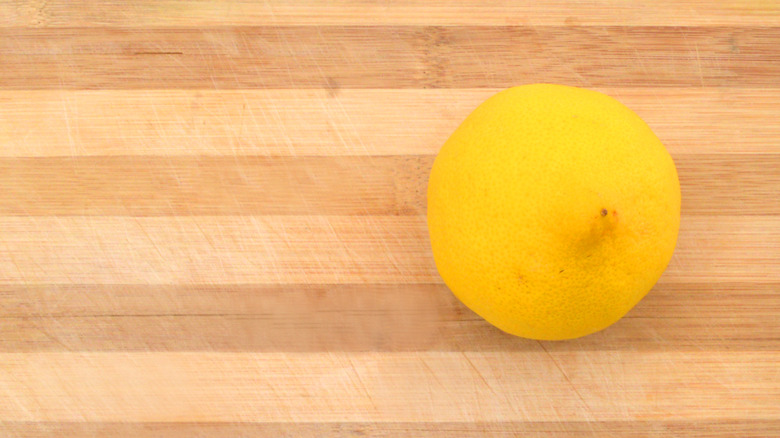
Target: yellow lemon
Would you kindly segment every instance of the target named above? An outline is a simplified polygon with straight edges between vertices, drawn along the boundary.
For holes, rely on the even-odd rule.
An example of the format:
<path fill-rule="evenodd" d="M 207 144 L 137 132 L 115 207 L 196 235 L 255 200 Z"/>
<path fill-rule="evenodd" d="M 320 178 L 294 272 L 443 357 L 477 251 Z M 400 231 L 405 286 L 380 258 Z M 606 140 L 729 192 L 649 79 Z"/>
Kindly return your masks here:
<path fill-rule="evenodd" d="M 648 293 L 670 262 L 678 235 L 681 197 L 677 173 L 672 158 L 650 128 L 632 111 L 609 96 L 593 91 L 560 85 L 538 84 L 511 88 L 494 95 L 473 111 L 444 144 L 434 163 L 429 182 L 427 218 L 434 259 L 440 275 L 458 299 L 489 322 L 508 333 L 533 339 L 554 340 L 580 337 L 603 329 L 620 319 Z"/>

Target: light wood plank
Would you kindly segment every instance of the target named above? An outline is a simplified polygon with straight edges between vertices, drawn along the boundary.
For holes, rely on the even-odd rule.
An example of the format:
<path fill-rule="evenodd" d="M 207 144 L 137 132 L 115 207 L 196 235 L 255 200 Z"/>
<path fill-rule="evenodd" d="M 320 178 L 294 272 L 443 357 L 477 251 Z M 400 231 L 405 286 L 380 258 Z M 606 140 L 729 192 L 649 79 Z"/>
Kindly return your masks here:
<path fill-rule="evenodd" d="M 117 29 L 86 28 L 38 29 L 0 28 L 0 65 L 11 66 L 0 70 L 0 89 L 72 89 L 217 88 L 222 89 L 267 88 L 500 88 L 526 83 L 547 82 L 594 87 L 776 87 L 779 68 L 780 27 L 557 27 L 305 26 Z"/>
<path fill-rule="evenodd" d="M 285 284 L 316 283 L 434 283 L 441 282 L 432 260 L 424 216 L 361 216 L 165 217 L 147 218 L 74 216 L 70 217 L 0 217 L 0 270 L 3 284 L 243 284 L 262 283 Z M 780 281 L 780 216 L 683 216 L 676 252 L 670 265 L 661 281 L 698 283 L 714 281 Z"/>
<path fill-rule="evenodd" d="M 364 25 L 387 24 L 410 25 L 518 25 L 657 25 L 661 26 L 776 25 L 780 20 L 780 5 L 770 0 L 740 0 L 727 2 L 660 0 L 648 3 L 613 0 L 560 0 L 543 2 L 500 0 L 486 4 L 478 0 L 406 0 L 387 3 L 363 0 L 353 0 L 290 2 L 279 0 L 252 2 L 236 0 L 207 1 L 199 0 L 174 1 L 135 0 L 131 7 L 121 0 L 88 1 L 84 0 L 11 0 L 0 4 L 0 26 L 68 27 L 73 26 L 117 26 L 126 27 L 255 25 L 259 23 L 281 25 Z"/>
<path fill-rule="evenodd" d="M 515 438 L 519 435 L 530 438 L 562 438 L 604 436 L 619 438 L 677 437 L 704 438 L 764 438 L 780 433 L 780 420 L 734 420 L 678 420 L 594 421 L 506 422 L 417 422 L 412 423 L 396 422 L 337 422 L 317 423 L 307 422 L 285 423 L 262 422 L 258 423 L 242 422 L 147 422 L 14 422 L 0 423 L 0 430 L 14 438 L 68 437 L 73 438 L 104 436 L 119 438 L 169 438 L 253 436 L 317 438 L 353 436 L 409 437 L 422 435 L 435 438 L 467 437 L 492 438 Z"/>
<path fill-rule="evenodd" d="M 304 155 L 315 156 L 370 155 L 434 155 L 446 139 L 474 108 L 499 89 L 456 89 L 376 90 L 333 89 L 329 90 L 84 90 L 51 91 L 0 90 L 0 157 L 153 155 L 178 156 Z M 662 88 L 600 88 L 602 91 L 618 99 L 636 112 L 649 124 L 673 155 L 690 153 L 725 154 L 778 153 L 780 134 L 780 89 Z"/>
<path fill-rule="evenodd" d="M 591 421 L 648 420 L 764 420 L 777 416 L 780 381 L 777 352 L 547 352 L 540 350 L 535 352 L 501 353 L 375 353 L 353 354 L 309 353 L 0 353 L 0 388 L 0 417 L 21 421 L 76 421 L 99 422 L 187 421 L 318 422 L 380 421 L 387 422 Z"/>
<path fill-rule="evenodd" d="M 0 218 L 0 247 L 6 250 L 0 254 L 1 283 L 96 283 L 101 284 L 129 283 L 154 284 L 340 283 L 391 282 L 410 283 L 431 282 L 437 275 L 431 259 L 424 219 L 417 217 L 354 217 L 292 216 L 244 217 L 227 216 L 223 217 L 172 217 L 150 218 L 98 217 Z"/>

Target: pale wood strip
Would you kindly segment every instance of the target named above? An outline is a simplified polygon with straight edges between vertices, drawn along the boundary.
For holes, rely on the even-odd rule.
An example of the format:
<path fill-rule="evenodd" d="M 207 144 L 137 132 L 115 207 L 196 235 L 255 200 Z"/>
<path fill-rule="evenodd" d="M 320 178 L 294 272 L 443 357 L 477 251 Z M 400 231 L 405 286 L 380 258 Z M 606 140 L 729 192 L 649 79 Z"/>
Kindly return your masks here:
<path fill-rule="evenodd" d="M 0 216 L 126 215 L 131 216 L 253 215 L 425 215 L 427 182 L 435 156 L 250 157 L 212 157 L 108 156 L 110 157 L 0 158 L 0 212 Z M 735 215 L 757 215 L 780 214 L 780 203 L 776 202 L 780 178 L 780 154 L 770 155 L 681 154 L 675 157 L 681 184 L 684 214 Z"/>
<path fill-rule="evenodd" d="M 440 283 L 431 255 L 425 218 L 421 216 L 293 216 L 157 217 L 75 217 L 0 217 L 0 270 L 3 284 L 235 284 L 262 283 L 285 284 L 319 283 Z M 661 281 L 695 283 L 719 281 L 780 281 L 780 216 L 683 216 L 677 248 L 670 265 Z"/>
<path fill-rule="evenodd" d="M 100 217 L 32 217 L 0 218 L 0 247 L 5 249 L 0 255 L 1 283 L 82 283 L 200 284 L 223 283 L 231 284 L 262 283 L 417 283 L 434 281 L 437 275 L 431 259 L 424 217 L 322 216 L 272 216 L 176 217 L 152 218 Z"/>
<path fill-rule="evenodd" d="M 15 157 L 118 155 L 315 155 L 320 156 L 355 155 L 428 155 L 437 153 L 442 144 L 469 113 L 499 89 L 456 89 L 378 90 L 332 89 L 326 90 L 80 90 L 55 91 L 0 90 L 0 156 Z M 672 153 L 747 154 L 777 152 L 780 135 L 780 89 L 671 88 L 599 88 L 637 112 L 651 127 Z"/>
<path fill-rule="evenodd" d="M 477 0 L 409 0 L 386 3 L 371 1 L 339 0 L 335 1 L 311 0 L 301 4 L 280 0 L 268 0 L 264 2 L 249 2 L 237 0 L 204 1 L 200 0 L 173 1 L 135 0 L 130 8 L 121 0 L 88 1 L 84 0 L 11 0 L 0 4 L 0 26 L 67 27 L 74 26 L 117 27 L 255 25 L 259 23 L 282 25 L 370 25 L 383 24 L 406 25 L 563 25 L 648 25 L 671 26 L 689 25 L 704 26 L 729 25 L 777 25 L 780 20 L 780 8 L 774 1 L 741 0 L 728 2 L 661 0 L 650 3 L 630 2 L 619 0 L 559 0 L 542 2 L 501 0 L 487 3 Z"/>
<path fill-rule="evenodd" d="M 518 26 L 498 27 L 360 26 L 264 26 L 247 27 L 111 29 L 91 28 L 36 29 L 0 28 L 0 65 L 10 66 L 0 70 L 0 89 L 70 89 L 211 88 L 228 89 L 259 88 L 500 88 L 526 83 L 547 82 L 594 87 L 777 87 L 776 79 L 780 73 L 780 27 L 537 27 Z"/>
<path fill-rule="evenodd" d="M 146 422 L 12 422 L 0 423 L 0 430 L 14 438 L 68 437 L 73 438 L 108 436 L 119 438 L 171 438 L 247 436 L 286 436 L 306 438 L 357 436 L 380 436 L 385 438 L 419 436 L 438 438 L 464 437 L 493 438 L 515 438 L 519 435 L 530 438 L 559 438 L 605 436 L 620 438 L 666 438 L 670 436 L 685 438 L 763 438 L 780 434 L 780 420 L 677 420 L 595 421 L 504 422 L 375 422 L 371 423 L 341 422 L 314 423 L 310 422 L 281 423 L 269 422 L 252 423 L 248 422 Z"/>
<path fill-rule="evenodd" d="M 778 419 L 777 401 L 780 396 L 780 373 L 777 352 L 547 352 L 540 350 L 535 352 L 499 353 L 374 353 L 352 354 L 324 353 L 12 353 L 0 354 L 0 419 L 19 421 L 75 421 L 98 422 L 196 421 L 289 422 L 473 422 L 512 421 L 721 420 L 729 419 L 756 420 Z"/>

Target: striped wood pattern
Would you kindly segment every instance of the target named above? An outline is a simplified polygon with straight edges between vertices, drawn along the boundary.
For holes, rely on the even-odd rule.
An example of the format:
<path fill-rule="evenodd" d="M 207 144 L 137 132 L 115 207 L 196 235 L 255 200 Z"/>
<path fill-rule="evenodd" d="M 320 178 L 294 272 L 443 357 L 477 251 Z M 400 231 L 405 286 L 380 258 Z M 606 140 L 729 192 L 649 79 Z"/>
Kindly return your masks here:
<path fill-rule="evenodd" d="M 702 1 L 556 0 L 549 2 L 458 0 L 157 1 L 13 0 L 0 2 L 0 435 L 16 437 L 363 436 L 468 436 L 763 437 L 780 435 L 780 4 L 774 0 Z M 666 144 L 678 165 L 684 198 L 680 241 L 671 265 L 651 294 L 611 329 L 570 342 L 537 342 L 509 337 L 486 324 L 453 298 L 434 270 L 425 225 L 425 185 L 432 160 L 444 139 L 479 102 L 503 87 L 531 82 L 555 82 L 601 89 L 639 112 Z"/>

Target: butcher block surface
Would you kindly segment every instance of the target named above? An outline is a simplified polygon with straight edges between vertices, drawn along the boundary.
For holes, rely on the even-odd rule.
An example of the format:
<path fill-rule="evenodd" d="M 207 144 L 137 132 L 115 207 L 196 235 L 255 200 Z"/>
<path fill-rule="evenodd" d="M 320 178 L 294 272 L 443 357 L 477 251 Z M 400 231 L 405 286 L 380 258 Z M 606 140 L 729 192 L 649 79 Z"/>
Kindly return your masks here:
<path fill-rule="evenodd" d="M 25 437 L 438 436 L 780 437 L 780 2 L 769 0 L 715 1 L 556 0 L 551 2 L 458 0 L 162 1 L 11 0 L 0 3 L 0 436 Z M 442 282 L 432 260 L 425 219 L 427 177 L 438 148 L 476 105 L 502 88 L 536 82 L 560 83 L 605 91 L 636 111 L 664 142 L 678 166 L 683 198 L 679 243 L 668 270 L 647 297 L 621 321 L 597 334 L 565 342 L 540 342 L 512 337 L 490 326 L 457 301 Z"/>

